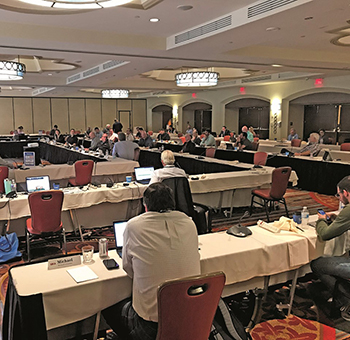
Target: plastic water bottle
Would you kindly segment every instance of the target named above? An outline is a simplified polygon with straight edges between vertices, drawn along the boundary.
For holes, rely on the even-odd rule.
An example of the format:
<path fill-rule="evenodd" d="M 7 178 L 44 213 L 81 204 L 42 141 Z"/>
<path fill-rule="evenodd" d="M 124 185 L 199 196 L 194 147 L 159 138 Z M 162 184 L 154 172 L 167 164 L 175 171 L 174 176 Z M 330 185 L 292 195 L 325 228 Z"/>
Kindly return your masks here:
<path fill-rule="evenodd" d="M 306 226 L 308 224 L 309 218 L 309 212 L 306 206 L 304 207 L 303 208 L 303 209 L 301 213 L 302 225 Z"/>
<path fill-rule="evenodd" d="M 17 189 L 16 184 L 16 183 L 14 179 L 12 179 L 11 182 L 11 191 L 16 192 L 16 187 Z"/>

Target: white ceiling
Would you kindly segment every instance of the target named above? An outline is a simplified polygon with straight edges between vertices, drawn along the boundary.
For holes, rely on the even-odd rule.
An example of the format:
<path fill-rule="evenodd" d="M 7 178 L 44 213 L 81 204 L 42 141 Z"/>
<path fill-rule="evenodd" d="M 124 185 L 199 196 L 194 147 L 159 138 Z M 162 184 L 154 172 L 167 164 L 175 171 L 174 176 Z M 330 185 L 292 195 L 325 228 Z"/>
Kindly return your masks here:
<path fill-rule="evenodd" d="M 74 64 L 79 68 L 74 70 L 57 72 L 44 70 L 40 73 L 27 73 L 23 80 L 14 82 L 0 82 L 1 96 L 32 95 L 32 90 L 44 87 L 56 89 L 41 94 L 41 96 L 100 96 L 99 91 L 104 88 L 126 88 L 131 90 L 133 96 L 147 96 L 154 92 L 163 90 L 180 92 L 187 90 L 177 88 L 174 81 L 158 81 L 140 74 L 161 69 L 178 69 L 220 67 L 240 68 L 254 70 L 252 77 L 269 74 L 273 74 L 289 72 L 290 76 L 296 77 L 310 74 L 319 77 L 325 77 L 350 74 L 350 37 L 337 41 L 349 46 L 342 46 L 331 43 L 332 39 L 337 40 L 340 35 L 339 30 L 349 27 L 349 31 L 343 31 L 343 35 L 350 34 L 350 26 L 347 22 L 350 18 L 350 0 L 297 0 L 276 10 L 248 19 L 245 16 L 247 6 L 264 2 L 247 0 L 165 0 L 146 10 L 124 7 L 119 7 L 67 14 L 46 14 L 50 8 L 31 7 L 17 0 L 0 0 L 0 55 L 33 56 L 51 59 L 62 59 L 63 63 Z M 169 48 L 171 37 L 185 31 L 229 15 L 233 18 L 228 30 L 223 29 L 175 48 Z M 66 86 L 66 78 L 104 63 L 109 60 L 130 61 L 126 65 L 104 72 Z M 181 5 L 190 5 L 194 8 L 185 12 L 176 8 Z M 219 86 L 229 86 L 232 79 L 222 79 Z M 158 23 L 152 23 L 148 20 L 154 17 L 161 19 Z M 81 89 L 95 89 L 96 93 L 82 92 Z M 42 14 L 23 13 L 34 9 L 38 13 L 43 10 Z M 276 69 L 271 64 L 279 64 L 284 66 Z M 283 0 L 267 0 L 273 4 Z M 271 27 L 277 27 L 277 30 L 266 31 Z M 31 87 L 30 91 L 22 88 L 27 86 Z M 16 90 L 16 86 L 22 87 L 21 91 Z M 11 91 L 5 88 L 11 86 Z"/>

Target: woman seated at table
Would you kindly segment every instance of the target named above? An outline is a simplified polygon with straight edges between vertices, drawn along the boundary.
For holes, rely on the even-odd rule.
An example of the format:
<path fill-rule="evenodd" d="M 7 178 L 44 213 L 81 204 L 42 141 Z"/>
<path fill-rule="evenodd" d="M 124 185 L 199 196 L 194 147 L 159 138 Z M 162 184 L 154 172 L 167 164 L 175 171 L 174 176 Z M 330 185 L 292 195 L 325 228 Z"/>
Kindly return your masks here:
<path fill-rule="evenodd" d="M 60 143 L 64 143 L 64 136 L 61 134 L 59 129 L 56 129 L 54 135 L 54 137 L 53 135 L 55 141 Z"/>

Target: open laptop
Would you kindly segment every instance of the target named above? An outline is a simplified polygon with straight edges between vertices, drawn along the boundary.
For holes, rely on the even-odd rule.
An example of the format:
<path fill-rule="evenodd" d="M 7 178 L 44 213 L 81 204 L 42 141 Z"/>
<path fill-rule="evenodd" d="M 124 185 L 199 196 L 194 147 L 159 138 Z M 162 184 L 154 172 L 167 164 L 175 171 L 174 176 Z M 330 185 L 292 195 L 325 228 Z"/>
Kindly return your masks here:
<path fill-rule="evenodd" d="M 45 175 L 46 176 L 26 177 L 26 182 L 27 192 L 30 193 L 38 191 L 43 191 L 50 190 L 50 181 L 49 176 Z"/>
<path fill-rule="evenodd" d="M 137 167 L 139 168 L 134 168 L 136 181 L 137 182 L 141 184 L 149 184 L 150 181 L 154 171 L 154 167 Z"/>
<path fill-rule="evenodd" d="M 115 237 L 116 249 L 117 252 L 121 259 L 122 257 L 123 240 L 123 236 L 127 221 L 115 221 L 117 222 L 113 222 L 113 228 Z"/>

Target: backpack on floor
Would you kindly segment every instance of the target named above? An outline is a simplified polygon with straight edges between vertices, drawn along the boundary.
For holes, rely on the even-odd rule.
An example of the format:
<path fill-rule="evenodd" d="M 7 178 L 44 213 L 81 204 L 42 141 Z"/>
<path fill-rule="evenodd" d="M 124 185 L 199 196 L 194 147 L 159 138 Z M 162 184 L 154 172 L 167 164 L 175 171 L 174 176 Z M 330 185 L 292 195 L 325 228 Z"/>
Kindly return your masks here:
<path fill-rule="evenodd" d="M 229 308 L 222 298 L 220 299 L 216 313 L 213 322 L 210 335 L 208 340 L 247 340 L 251 339 L 250 335 L 246 332 L 242 324 L 238 319 L 229 309 Z"/>

